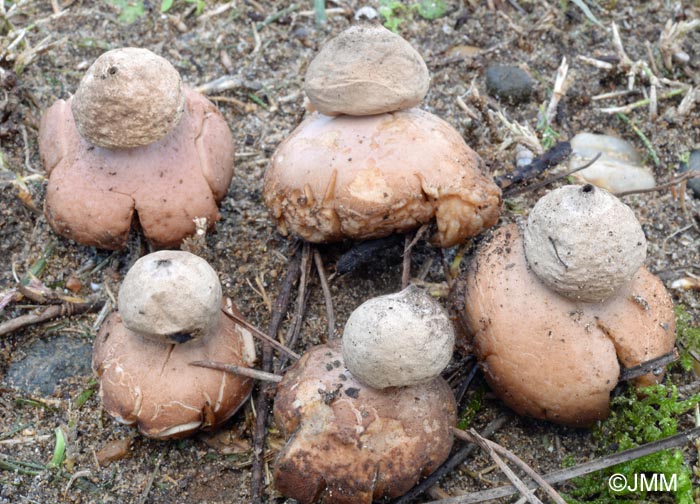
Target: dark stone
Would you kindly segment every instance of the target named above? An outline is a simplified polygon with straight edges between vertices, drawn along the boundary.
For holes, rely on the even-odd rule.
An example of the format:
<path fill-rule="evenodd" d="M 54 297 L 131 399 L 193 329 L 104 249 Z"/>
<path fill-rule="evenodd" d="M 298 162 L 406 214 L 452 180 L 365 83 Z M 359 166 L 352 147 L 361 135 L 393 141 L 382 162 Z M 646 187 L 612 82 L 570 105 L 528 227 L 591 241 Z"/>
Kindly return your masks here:
<path fill-rule="evenodd" d="M 700 150 L 693 150 L 690 154 L 688 163 L 682 163 L 679 170 L 680 174 L 689 170 L 697 172 L 700 174 Z M 690 189 L 696 199 L 700 199 L 700 178 L 687 179 L 687 188 Z"/>
<path fill-rule="evenodd" d="M 27 393 L 39 392 L 42 396 L 49 396 L 53 394 L 56 386 L 64 379 L 76 376 L 91 375 L 91 364 L 92 348 L 91 344 L 83 340 L 65 335 L 60 335 L 49 339 L 41 339 L 36 341 L 27 349 L 25 358 L 11 363 L 7 373 L 6 379 L 9 384 Z"/>
<path fill-rule="evenodd" d="M 534 81 L 525 71 L 518 67 L 505 65 L 491 65 L 486 71 L 486 87 L 489 94 L 512 104 L 516 104 L 528 101 L 533 91 L 534 85 Z"/>

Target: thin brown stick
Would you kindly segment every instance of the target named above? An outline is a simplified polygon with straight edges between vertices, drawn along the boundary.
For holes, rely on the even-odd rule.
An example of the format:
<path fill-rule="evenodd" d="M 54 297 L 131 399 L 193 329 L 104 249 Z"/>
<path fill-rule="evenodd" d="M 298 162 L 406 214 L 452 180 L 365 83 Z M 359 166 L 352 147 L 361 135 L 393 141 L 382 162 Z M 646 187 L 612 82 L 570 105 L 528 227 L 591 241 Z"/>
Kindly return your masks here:
<path fill-rule="evenodd" d="M 668 189 L 685 181 L 689 179 L 696 178 L 700 178 L 700 173 L 692 171 L 687 171 L 681 175 L 672 179 L 668 182 L 651 188 L 634 190 L 620 192 L 615 194 L 615 196 L 620 197 L 636 194 L 640 194 L 660 191 L 663 190 Z"/>
<path fill-rule="evenodd" d="M 252 378 L 263 381 L 279 383 L 282 379 L 282 377 L 273 373 L 269 373 L 252 368 L 213 361 L 209 360 L 210 361 L 194 361 L 189 363 L 189 365 L 224 371 L 229 373 Z"/>
<path fill-rule="evenodd" d="M 516 465 L 524 472 L 547 493 L 550 498 L 557 504 L 566 504 L 565 500 L 536 472 L 532 468 L 516 455 L 512 452 L 499 444 L 492 441 L 481 436 L 473 429 L 468 432 L 453 428 L 453 431 L 458 438 L 472 442 L 477 442 L 481 446 L 484 442 L 497 453 L 503 456 Z"/>
<path fill-rule="evenodd" d="M 423 236 L 428 229 L 430 228 L 431 224 L 432 223 L 428 222 L 419 227 L 415 234 L 415 235 L 412 240 L 409 244 L 408 246 L 409 250 L 413 248 Z"/>
<path fill-rule="evenodd" d="M 229 318 L 242 325 L 252 332 L 253 335 L 264 342 L 264 344 L 268 344 L 278 350 L 297 360 L 301 357 L 301 356 L 261 331 L 244 319 L 222 307 L 222 312 Z"/>
<path fill-rule="evenodd" d="M 314 247 L 313 254 L 315 263 L 319 276 L 325 301 L 328 325 L 328 341 L 335 339 L 335 320 L 332 297 L 330 291 L 324 266 L 320 253 L 317 248 Z"/>
<path fill-rule="evenodd" d="M 395 504 L 407 504 L 413 501 L 438 482 L 440 478 L 450 473 L 472 455 L 476 451 L 477 447 L 472 443 L 461 448 L 448 460 L 444 463 L 434 472 L 408 492 L 392 503 Z M 481 435 L 485 437 L 491 436 L 497 432 L 507 421 L 509 417 L 504 414 L 491 421 L 482 431 Z"/>
<path fill-rule="evenodd" d="M 274 393 L 274 388 L 272 384 L 267 382 L 261 382 L 255 402 L 255 409 L 257 413 L 253 443 L 253 460 L 251 472 L 251 503 L 256 504 L 262 504 L 264 491 L 263 476 L 263 471 L 265 463 L 265 440 L 267 432 L 267 421 L 269 413 L 271 397 Z M 267 334 L 273 339 L 277 334 L 287 311 L 292 288 L 300 273 L 300 261 L 299 246 L 296 245 L 293 256 L 289 263 L 288 269 L 278 294 L 273 304 L 273 309 Z M 272 345 L 268 342 L 264 342 L 263 347 L 261 369 L 266 372 L 271 372 L 273 368 L 273 356 Z"/>
<path fill-rule="evenodd" d="M 285 345 L 289 348 L 293 348 L 299 336 L 309 295 L 308 286 L 310 276 L 311 264 L 311 245 L 305 241 L 302 247 L 302 252 L 299 283 L 296 304 L 296 309 L 293 317 L 293 321 L 285 337 Z M 275 368 L 277 372 L 287 366 L 288 358 L 285 354 L 279 357 Z"/>
<path fill-rule="evenodd" d="M 507 188 L 504 192 L 504 197 L 512 197 L 528 191 L 532 191 L 546 186 L 559 180 L 589 167 L 597 161 L 601 157 L 602 153 L 599 153 L 587 163 L 579 167 L 564 173 L 557 175 L 539 183 L 523 187 L 509 191 Z"/>
<path fill-rule="evenodd" d="M 406 289 L 408 285 L 410 280 L 411 266 L 411 233 L 406 233 L 404 241 L 404 248 L 402 266 L 402 271 L 401 290 Z"/>
<path fill-rule="evenodd" d="M 550 484 L 560 483 L 581 476 L 602 470 L 612 466 L 632 460 L 667 449 L 680 447 L 688 442 L 700 437 L 700 426 L 667 438 L 603 457 L 594 460 L 574 467 L 553 472 L 546 475 L 542 478 Z M 474 504 L 502 498 L 517 493 L 518 489 L 509 485 L 441 500 L 433 501 L 427 504 Z M 534 481 L 527 486 L 535 486 Z"/>
<path fill-rule="evenodd" d="M 437 485 L 433 485 L 427 492 L 428 496 L 434 499 L 441 499 L 448 498 L 452 495 Z"/>
<path fill-rule="evenodd" d="M 620 374 L 619 381 L 627 381 L 644 375 L 648 373 L 661 374 L 663 367 L 679 359 L 679 355 L 677 350 L 675 347 L 672 351 L 659 357 L 646 361 L 634 367 L 622 369 Z"/>
<path fill-rule="evenodd" d="M 24 327 L 44 322 L 59 317 L 68 317 L 88 312 L 92 312 L 99 311 L 104 304 L 104 301 L 97 301 L 93 303 L 70 303 L 59 305 L 51 305 L 39 313 L 33 313 L 17 317 L 0 324 L 0 336 L 6 335 Z"/>
<path fill-rule="evenodd" d="M 147 502 L 149 494 L 159 470 L 160 466 L 162 462 L 164 452 L 161 451 L 158 456 L 156 460 L 153 468 L 147 482 L 146 487 L 143 492 L 137 504 L 144 504 Z"/>
<path fill-rule="evenodd" d="M 495 450 L 493 445 L 486 439 L 478 435 L 474 430 L 471 434 L 456 428 L 451 429 L 457 438 L 474 443 L 486 451 L 493 461 L 497 464 L 500 469 L 523 496 L 532 504 L 543 504 L 540 499 L 535 496 L 532 489 L 528 488 L 526 484 L 512 471 Z"/>
<path fill-rule="evenodd" d="M 402 289 L 405 289 L 409 285 L 411 274 L 411 265 L 412 249 L 418 242 L 431 225 L 429 222 L 421 226 L 415 233 L 412 238 L 410 233 L 405 235 L 404 244 L 402 276 Z"/>
<path fill-rule="evenodd" d="M 451 268 L 445 256 L 444 249 L 440 248 L 439 247 L 438 252 L 444 275 L 447 281 L 449 287 L 451 288 L 455 280 L 452 276 L 451 272 Z"/>

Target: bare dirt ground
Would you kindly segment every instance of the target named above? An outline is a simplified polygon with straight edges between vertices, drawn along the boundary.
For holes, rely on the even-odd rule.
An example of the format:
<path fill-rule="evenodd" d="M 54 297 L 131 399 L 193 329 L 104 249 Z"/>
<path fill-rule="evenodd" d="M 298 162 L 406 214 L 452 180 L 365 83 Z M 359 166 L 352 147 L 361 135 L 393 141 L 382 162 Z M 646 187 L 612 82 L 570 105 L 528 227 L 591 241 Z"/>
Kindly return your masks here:
<path fill-rule="evenodd" d="M 125 25 L 119 9 L 104 1 L 2 1 L 11 18 L 0 15 L 0 67 L 8 72 L 34 49 L 44 46 L 16 77 L 14 87 L 4 72 L 0 97 L 0 296 L 9 291 L 51 243 L 55 244 L 41 278 L 46 285 L 59 285 L 78 271 L 84 288 L 77 294 L 107 297 L 106 286 L 115 293 L 130 264 L 145 251 L 136 238 L 128 250 L 114 253 L 84 247 L 54 235 L 41 212 L 45 182 L 32 175 L 43 173 L 37 147 L 38 120 L 44 108 L 74 92 L 85 69 L 105 50 L 122 46 L 144 46 L 169 59 L 193 88 L 227 75 L 240 77 L 238 87 L 212 93 L 233 132 L 237 148 L 236 176 L 220 210 L 223 216 L 202 254 L 220 274 L 225 290 L 251 322 L 266 329 L 271 314 L 260 291 L 274 298 L 286 270 L 291 241 L 276 234 L 262 203 L 262 176 L 274 149 L 304 115 L 303 76 L 308 63 L 324 42 L 354 22 L 353 15 L 365 3 L 343 0 L 326 2 L 331 14 L 325 27 L 316 27 L 310 0 L 255 31 L 252 27 L 291 5 L 284 1 L 206 2 L 202 14 L 193 13 L 193 5 L 177 0 L 166 16 L 159 12 L 160 1 L 144 0 L 144 15 Z M 432 73 L 432 86 L 422 106 L 455 126 L 496 175 L 511 170 L 514 162 L 513 147 L 501 149 L 511 134 L 486 111 L 500 109 L 512 120 L 535 127 L 539 107 L 549 101 L 556 71 L 564 56 L 570 61 L 572 82 L 552 126 L 564 140 L 581 131 L 616 134 L 633 142 L 641 152 L 647 152 L 639 134 L 614 115 L 600 112 L 599 107 L 636 102 L 649 90 L 649 81 L 639 77 L 634 94 L 598 103 L 592 96 L 626 89 L 627 78 L 617 65 L 610 26 L 616 22 L 628 57 L 662 65 L 658 40 L 666 22 L 700 19 L 699 2 L 613 0 L 587 3 L 604 27 L 593 25 L 572 1 L 449 1 L 447 15 L 433 21 L 407 14 L 398 31 L 422 53 Z M 248 502 L 254 413 L 249 404 L 217 433 L 168 443 L 146 439 L 103 414 L 97 393 L 80 406 L 75 403 L 82 392 L 96 388 L 88 371 L 63 382 L 48 396 L 16 389 L 5 379 L 11 363 L 22 359 L 33 342 L 62 335 L 89 342 L 94 336 L 95 314 L 60 319 L 19 330 L 0 338 L 0 452 L 6 459 L 44 465 L 53 457 L 55 428 L 62 426 L 68 435 L 67 458 L 60 468 L 29 475 L 0 469 L 0 502 L 120 502 L 199 503 Z M 699 200 L 685 199 L 685 212 L 670 190 L 625 197 L 640 219 L 649 241 L 648 267 L 667 283 L 700 272 Z M 542 473 L 560 468 L 565 458 L 581 463 L 597 454 L 599 449 L 589 432 L 511 416 L 493 437 Z M 683 116 L 671 114 L 685 94 L 662 98 L 673 87 L 661 87 L 658 119 L 650 120 L 647 105 L 629 112 L 628 116 L 648 140 L 661 161 L 654 169 L 658 182 L 671 179 L 683 154 L 700 146 L 700 104 Z M 401 250 L 395 246 L 376 256 L 372 263 L 331 282 L 338 334 L 351 311 L 367 298 L 401 288 Z M 491 99 L 478 103 L 466 94 L 472 83 L 482 97 L 486 96 L 484 70 L 492 62 L 523 66 L 535 79 L 534 97 L 526 104 L 514 106 Z M 492 462 L 479 454 L 440 482 L 446 492 L 474 491 L 505 482 L 497 471 L 473 477 Z M 297 352 L 322 341 L 326 332 L 326 313 L 319 281 L 314 276 Z M 700 30 L 693 31 L 677 47 L 690 57 L 659 74 L 687 86 L 700 86 Z M 422 241 L 413 256 L 413 272 L 433 260 L 425 280 L 438 283 L 446 280 L 438 251 Z M 95 453 L 114 440 L 130 440 L 129 455 L 102 468 L 96 464 Z M 545 188 L 509 200 L 502 221 L 524 215 Z M 696 291 L 672 290 L 674 302 L 685 306 L 695 325 L 700 324 L 700 301 Z M 478 430 L 507 409 L 489 396 L 471 424 Z M 0 310 L 0 323 L 32 311 L 24 300 Z M 320 247 L 329 272 L 349 244 Z M 268 460 L 272 459 L 282 440 L 272 427 L 268 439 Z M 587 56 L 611 62 L 612 70 L 597 69 L 576 57 Z M 694 382 L 694 377 L 676 370 L 670 378 L 679 385 Z M 269 485 L 265 493 L 270 502 L 284 502 Z M 460 96 L 476 114 L 473 119 L 457 104 Z M 479 377 L 467 394 L 467 400 L 484 387 Z M 26 191 L 12 182 L 16 175 L 28 178 Z M 681 429 L 693 426 L 690 414 L 681 421 Z M 686 449 L 688 464 L 695 464 L 697 455 Z M 9 48 L 24 29 L 24 39 Z"/>

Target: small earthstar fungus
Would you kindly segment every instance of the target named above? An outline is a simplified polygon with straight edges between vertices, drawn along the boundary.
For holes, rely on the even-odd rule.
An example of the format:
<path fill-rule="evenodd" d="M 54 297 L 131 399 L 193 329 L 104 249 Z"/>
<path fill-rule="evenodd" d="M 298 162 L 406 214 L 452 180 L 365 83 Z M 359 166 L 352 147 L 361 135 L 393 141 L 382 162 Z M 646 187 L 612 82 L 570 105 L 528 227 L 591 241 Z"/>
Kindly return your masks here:
<path fill-rule="evenodd" d="M 281 235 L 293 234 L 313 243 L 337 242 L 347 238 L 362 240 L 410 231 L 434 220 L 437 228 L 431 240 L 440 247 L 453 246 L 495 224 L 500 214 L 501 192 L 484 169 L 484 163 L 451 125 L 431 113 L 415 108 L 426 94 L 429 81 L 427 69 L 419 55 L 405 40 L 381 27 L 355 26 L 338 35 L 313 59 L 306 76 L 306 91 L 312 104 L 319 109 L 301 123 L 274 153 L 264 181 L 264 199 Z"/>
<path fill-rule="evenodd" d="M 621 376 L 621 368 L 631 368 L 673 352 L 675 323 L 672 301 L 661 281 L 643 266 L 646 249 L 645 236 L 631 209 L 604 190 L 591 185 L 562 187 L 546 195 L 532 209 L 526 226 L 508 225 L 498 229 L 479 248 L 468 270 L 462 293 L 461 317 L 488 382 L 502 400 L 520 414 L 576 426 L 585 426 L 608 416 L 610 394 Z M 659 383 L 664 373 L 661 367 L 634 379 L 637 386 Z"/>
<path fill-rule="evenodd" d="M 83 244 L 108 249 L 119 249 L 126 245 L 132 222 L 136 216 L 145 236 L 157 248 L 177 247 L 183 238 L 195 232 L 194 218 L 206 218 L 211 227 L 220 217 L 217 205 L 225 195 L 233 175 L 234 148 L 232 135 L 222 115 L 206 98 L 183 85 L 176 69 L 166 60 L 145 49 L 122 48 L 106 52 L 94 62 L 81 82 L 75 95 L 67 100 L 58 100 L 42 116 L 39 132 L 39 146 L 41 158 L 49 177 L 45 205 L 46 218 L 57 233 Z"/>
<path fill-rule="evenodd" d="M 282 494 L 305 504 L 320 502 L 327 504 L 368 504 L 378 499 L 395 498 L 407 492 L 421 479 L 433 472 L 448 457 L 453 441 L 451 429 L 456 423 L 456 406 L 453 394 L 447 383 L 440 377 L 413 386 L 374 389 L 363 384 L 346 368 L 340 348 L 340 342 L 336 340 L 328 344 L 314 347 L 292 366 L 278 386 L 274 407 L 275 422 L 287 441 L 275 461 L 273 470 L 275 485 Z"/>
<path fill-rule="evenodd" d="M 161 439 L 186 436 L 200 429 L 211 429 L 232 416 L 249 396 L 253 385 L 252 379 L 216 370 L 188 365 L 193 361 L 223 360 L 242 367 L 252 367 L 256 358 L 254 342 L 249 330 L 227 317 L 221 308 L 235 309 L 228 299 L 222 299 L 222 291 L 216 272 L 202 259 L 188 252 L 176 251 L 159 251 L 140 258 L 127 274 L 119 292 L 119 310 L 108 317 L 96 337 L 92 365 L 100 380 L 100 392 L 105 410 L 121 423 L 137 426 L 145 436 Z"/>

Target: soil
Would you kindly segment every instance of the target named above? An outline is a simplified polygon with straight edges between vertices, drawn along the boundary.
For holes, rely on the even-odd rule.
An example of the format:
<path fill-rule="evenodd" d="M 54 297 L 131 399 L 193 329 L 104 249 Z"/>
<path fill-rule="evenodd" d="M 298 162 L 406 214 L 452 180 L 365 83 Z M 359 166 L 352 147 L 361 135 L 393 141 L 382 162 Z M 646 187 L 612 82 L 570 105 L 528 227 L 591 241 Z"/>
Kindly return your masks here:
<path fill-rule="evenodd" d="M 221 208 L 223 218 L 200 252 L 220 274 L 225 293 L 234 298 L 241 312 L 257 327 L 267 328 L 270 316 L 268 298 L 274 298 L 285 275 L 292 241 L 277 234 L 261 200 L 263 173 L 277 144 L 298 124 L 306 111 L 302 89 L 305 68 L 324 42 L 354 22 L 353 15 L 365 3 L 349 0 L 327 1 L 331 13 L 324 27 L 317 27 L 308 1 L 256 30 L 254 26 L 291 4 L 281 1 L 206 2 L 199 15 L 191 2 L 177 1 L 166 15 L 159 12 L 160 2 L 144 0 L 144 15 L 127 25 L 114 5 L 139 2 L 55 1 L 61 12 L 55 15 L 49 1 L 3 1 L 10 18 L 0 14 L 0 154 L 0 297 L 17 286 L 17 281 L 53 243 L 41 281 L 60 288 L 72 274 L 84 285 L 77 295 L 107 299 L 107 291 L 116 292 L 128 266 L 149 250 L 135 234 L 127 250 L 114 253 L 78 245 L 54 234 L 41 211 L 45 188 L 37 145 L 38 120 L 44 108 L 74 92 L 86 68 L 105 50 L 122 46 L 145 46 L 169 59 L 193 88 L 230 74 L 239 78 L 235 87 L 210 94 L 230 125 L 236 141 L 236 175 Z M 660 76 L 688 85 L 700 86 L 700 29 L 689 33 L 679 46 L 690 58 L 664 71 L 658 41 L 666 22 L 700 19 L 699 3 L 627 0 L 586 2 L 606 29 L 592 24 L 574 2 L 450 0 L 448 14 L 432 21 L 406 12 L 398 31 L 425 57 L 432 74 L 431 88 L 422 106 L 455 126 L 497 176 L 513 169 L 514 145 L 506 141 L 513 135 L 486 111 L 500 109 L 513 121 L 535 127 L 540 106 L 548 103 L 557 69 L 566 56 L 572 83 L 560 105 L 553 127 L 564 140 L 581 131 L 615 134 L 634 143 L 642 153 L 648 152 L 640 135 L 618 117 L 598 111 L 600 107 L 633 103 L 649 92 L 649 83 L 638 78 L 633 93 L 600 102 L 591 97 L 626 89 L 628 79 L 616 60 L 610 25 L 615 21 L 628 57 L 649 62 L 648 43 Z M 67 433 L 67 458 L 60 468 L 33 475 L 0 471 L 0 502 L 236 503 L 249 501 L 254 413 L 248 404 L 218 432 L 170 442 L 150 441 L 104 414 L 96 392 L 81 406 L 75 400 L 86 390 L 95 390 L 94 377 L 80 374 L 65 381 L 48 397 L 14 388 L 5 379 L 11 362 L 22 359 L 33 342 L 62 334 L 89 341 L 94 338 L 95 313 L 33 325 L 0 337 L 0 458 L 45 465 L 52 457 L 57 426 Z M 664 190 L 624 197 L 639 217 L 649 241 L 648 267 L 670 285 L 674 280 L 700 273 L 700 201 L 687 196 L 683 205 L 676 191 Z M 484 405 L 471 424 L 478 430 L 504 412 L 509 420 L 492 438 L 516 453 L 541 474 L 561 467 L 565 458 L 581 463 L 600 453 L 590 432 L 517 417 L 488 393 Z M 659 165 L 651 165 L 659 182 L 672 178 L 684 153 L 700 146 L 700 105 L 683 116 L 675 112 L 683 95 L 658 100 L 659 118 L 651 120 L 646 105 L 627 114 L 658 155 Z M 365 299 L 401 288 L 401 248 L 391 245 L 375 255 L 372 262 L 330 281 L 338 335 L 350 312 Z M 535 91 L 529 102 L 515 106 L 486 97 L 484 72 L 493 63 L 522 66 L 535 79 Z M 451 493 L 474 491 L 506 482 L 498 470 L 474 477 L 493 463 L 480 453 L 440 482 L 442 490 Z M 327 333 L 324 297 L 316 275 L 310 282 L 310 297 L 296 352 L 323 341 Z M 426 281 L 435 286 L 446 280 L 442 263 L 455 257 L 456 250 L 441 251 L 421 240 L 413 254 L 413 275 L 426 266 Z M 526 192 L 506 202 L 502 223 L 524 215 L 546 188 Z M 696 291 L 672 289 L 673 302 L 684 305 L 696 325 L 700 325 L 700 300 Z M 96 453 L 115 441 L 130 446 L 126 455 L 103 467 L 96 463 Z M 327 270 L 332 273 L 340 256 L 354 245 L 345 243 L 319 247 Z M 0 310 L 0 323 L 32 312 L 33 304 L 24 299 Z M 283 442 L 276 429 L 269 427 L 267 461 L 271 461 Z M 611 62 L 612 70 L 598 69 L 580 60 L 579 55 Z M 670 377 L 675 384 L 694 383 L 694 376 L 677 370 Z M 267 472 L 266 501 L 285 502 L 271 486 Z M 465 401 L 486 387 L 478 375 Z M 451 367 L 452 383 L 457 385 L 465 375 Z M 690 464 L 697 464 L 697 454 L 686 448 L 684 455 Z M 25 190 L 12 182 L 16 176 L 28 177 Z M 690 415 L 682 420 L 680 428 L 692 427 Z M 24 68 L 16 76 L 10 73 L 19 61 Z M 465 101 L 473 118 L 460 107 L 458 97 Z M 24 41 L 10 45 L 25 28 Z M 44 48 L 27 61 L 27 55 L 43 44 Z"/>

